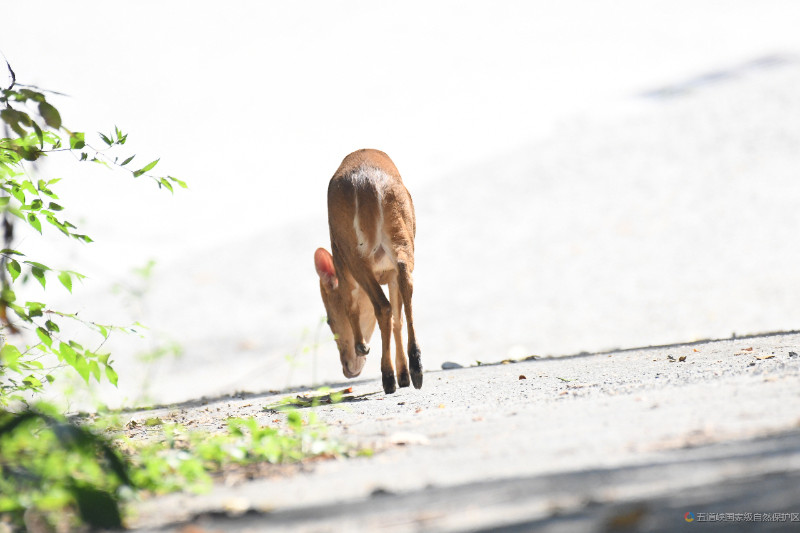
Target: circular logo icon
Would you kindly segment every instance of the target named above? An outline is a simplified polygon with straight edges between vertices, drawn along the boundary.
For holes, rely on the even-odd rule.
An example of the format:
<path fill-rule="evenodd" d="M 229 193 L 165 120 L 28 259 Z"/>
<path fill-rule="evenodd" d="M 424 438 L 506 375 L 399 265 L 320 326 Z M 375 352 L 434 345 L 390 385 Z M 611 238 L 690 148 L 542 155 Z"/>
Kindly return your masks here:
<path fill-rule="evenodd" d="M 693 522 L 695 518 L 694 514 L 691 512 L 687 512 L 684 516 L 686 522 Z"/>

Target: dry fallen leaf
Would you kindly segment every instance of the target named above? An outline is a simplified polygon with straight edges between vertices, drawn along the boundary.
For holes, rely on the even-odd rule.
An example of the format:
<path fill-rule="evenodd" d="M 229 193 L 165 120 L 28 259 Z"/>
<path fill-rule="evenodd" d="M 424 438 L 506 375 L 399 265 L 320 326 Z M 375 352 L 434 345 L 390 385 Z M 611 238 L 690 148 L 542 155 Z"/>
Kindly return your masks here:
<path fill-rule="evenodd" d="M 753 348 L 751 347 L 747 347 L 749 348 L 744 348 L 743 351 L 748 351 L 748 352 L 753 350 Z"/>
<path fill-rule="evenodd" d="M 766 356 L 756 356 L 754 357 L 758 360 L 765 360 L 775 358 L 775 355 L 768 355 Z"/>
<path fill-rule="evenodd" d="M 246 512 L 252 507 L 251 502 L 247 498 L 239 497 L 234 497 L 228 499 L 223 502 L 223 507 L 228 513 L 236 515 L 244 514 Z"/>
<path fill-rule="evenodd" d="M 680 356 L 678 359 L 679 362 L 685 362 L 687 357 L 688 356 Z"/>
<path fill-rule="evenodd" d="M 520 375 L 518 379 L 520 380 L 524 380 L 527 379 L 525 375 Z"/>

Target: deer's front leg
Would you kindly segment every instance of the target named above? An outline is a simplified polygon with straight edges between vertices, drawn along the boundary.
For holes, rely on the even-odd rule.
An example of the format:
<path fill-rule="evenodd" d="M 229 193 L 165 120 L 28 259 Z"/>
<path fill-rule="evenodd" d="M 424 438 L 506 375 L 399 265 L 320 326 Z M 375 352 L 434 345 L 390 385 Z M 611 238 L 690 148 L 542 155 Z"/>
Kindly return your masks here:
<path fill-rule="evenodd" d="M 345 306 L 349 311 L 347 315 L 353 336 L 354 348 L 357 355 L 362 356 L 366 356 L 369 352 L 369 348 L 366 344 L 361 326 L 360 315 L 358 308 L 356 294 L 360 289 L 355 283 L 345 277 L 342 281 L 341 289 L 345 297 Z"/>
<path fill-rule="evenodd" d="M 354 276 L 361 287 L 367 294 L 372 304 L 381 334 L 382 349 L 381 356 L 381 364 L 382 382 L 385 393 L 390 394 L 396 392 L 396 380 L 390 354 L 390 341 L 392 333 L 391 327 L 392 317 L 392 308 L 377 280 L 365 273 L 365 268 L 358 272 L 354 272 Z"/>
<path fill-rule="evenodd" d="M 390 303 L 384 298 L 380 305 L 376 307 L 376 315 L 381 334 L 382 347 L 381 366 L 382 380 L 383 388 L 386 394 L 393 394 L 396 390 L 396 382 L 394 370 L 391 359 L 390 347 L 392 314 Z"/>

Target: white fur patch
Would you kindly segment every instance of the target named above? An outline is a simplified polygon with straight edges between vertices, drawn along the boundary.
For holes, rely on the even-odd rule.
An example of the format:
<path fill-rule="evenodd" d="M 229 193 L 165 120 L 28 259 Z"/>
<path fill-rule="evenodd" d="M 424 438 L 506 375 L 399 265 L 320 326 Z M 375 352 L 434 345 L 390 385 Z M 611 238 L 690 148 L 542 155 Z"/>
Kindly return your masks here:
<path fill-rule="evenodd" d="M 355 201 L 355 213 L 353 224 L 358 242 L 357 247 L 359 255 L 366 257 L 373 255 L 377 252 L 381 245 L 388 241 L 388 236 L 383 235 L 384 214 L 383 213 L 383 199 L 384 191 L 391 178 L 386 173 L 379 169 L 371 167 L 361 167 L 352 176 L 353 183 L 358 187 L 370 182 L 374 186 L 377 196 L 378 210 L 379 212 L 375 227 L 376 233 L 374 236 L 367 235 L 362 227 L 360 218 L 358 198 L 356 194 Z M 387 251 L 392 248 L 384 246 Z"/>

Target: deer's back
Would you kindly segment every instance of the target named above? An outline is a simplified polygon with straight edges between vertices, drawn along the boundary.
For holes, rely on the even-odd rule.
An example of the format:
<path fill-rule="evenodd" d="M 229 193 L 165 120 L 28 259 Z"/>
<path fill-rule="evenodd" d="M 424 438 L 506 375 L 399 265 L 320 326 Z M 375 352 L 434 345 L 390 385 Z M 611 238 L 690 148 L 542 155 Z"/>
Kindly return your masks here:
<path fill-rule="evenodd" d="M 378 150 L 364 149 L 352 153 L 345 158 L 329 183 L 328 194 L 329 220 L 334 257 L 339 256 L 343 266 L 352 269 L 356 262 L 366 262 L 381 283 L 385 283 L 391 271 L 395 270 L 398 261 L 404 261 L 413 271 L 413 255 L 415 228 L 415 219 L 412 201 L 393 162 L 385 153 Z"/>

